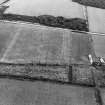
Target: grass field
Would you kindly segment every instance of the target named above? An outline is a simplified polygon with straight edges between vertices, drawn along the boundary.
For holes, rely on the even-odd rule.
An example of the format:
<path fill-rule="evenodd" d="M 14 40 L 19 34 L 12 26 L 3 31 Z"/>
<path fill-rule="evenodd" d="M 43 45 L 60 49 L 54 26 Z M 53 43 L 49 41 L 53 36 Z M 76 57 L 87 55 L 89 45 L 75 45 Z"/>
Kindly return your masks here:
<path fill-rule="evenodd" d="M 21 62 L 21 61 L 25 62 L 29 61 L 28 62 L 32 61 L 48 63 L 60 63 L 69 62 L 69 58 L 68 57 L 70 54 L 69 50 L 70 42 L 70 32 L 66 30 L 58 29 L 54 28 L 50 28 L 42 26 L 26 25 L 28 26 L 23 25 L 22 27 L 21 25 L 21 31 L 18 32 L 19 35 L 16 41 L 9 51 L 7 52 L 6 59 L 16 61 L 14 60 Z"/>
<path fill-rule="evenodd" d="M 91 39 L 91 35 L 79 33 L 74 33 L 69 30 L 57 28 L 48 27 L 39 25 L 33 25 L 29 24 L 25 25 L 26 24 L 22 24 L 16 23 L 18 24 L 14 24 L 14 26 L 19 28 L 20 29 L 15 32 L 15 37 L 17 34 L 17 38 L 14 38 L 14 39 L 11 45 L 6 51 L 3 56 L 3 60 L 5 61 L 20 62 L 24 63 L 29 62 L 45 63 L 58 64 L 69 64 L 73 62 L 78 63 L 83 63 L 83 62 L 87 63 L 88 61 L 88 54 L 94 53 L 92 52 L 94 51 L 90 48 L 92 47 L 90 37 Z"/>

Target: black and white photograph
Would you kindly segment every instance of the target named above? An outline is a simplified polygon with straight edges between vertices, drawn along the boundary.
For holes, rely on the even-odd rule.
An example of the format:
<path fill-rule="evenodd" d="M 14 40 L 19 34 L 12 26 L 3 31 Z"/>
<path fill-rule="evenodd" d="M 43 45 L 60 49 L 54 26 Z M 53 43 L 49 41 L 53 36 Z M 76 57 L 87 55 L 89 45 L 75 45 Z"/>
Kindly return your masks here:
<path fill-rule="evenodd" d="M 105 105 L 105 0 L 0 0 L 0 105 Z"/>

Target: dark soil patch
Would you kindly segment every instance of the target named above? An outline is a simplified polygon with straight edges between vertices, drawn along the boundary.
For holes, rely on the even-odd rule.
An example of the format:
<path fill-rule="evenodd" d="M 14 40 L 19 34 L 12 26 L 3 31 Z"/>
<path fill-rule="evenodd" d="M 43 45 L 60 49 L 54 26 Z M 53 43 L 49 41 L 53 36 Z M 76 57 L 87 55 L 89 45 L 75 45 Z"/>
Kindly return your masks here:
<path fill-rule="evenodd" d="M 84 5 L 89 6 L 100 8 L 105 9 L 105 0 L 73 0 L 71 1 L 77 2 Z"/>
<path fill-rule="evenodd" d="M 76 18 L 72 18 L 68 19 L 70 18 L 65 18 L 61 16 L 57 17 L 52 16 L 48 15 L 42 15 L 37 17 L 33 16 L 26 16 L 22 15 L 10 14 L 2 14 L 1 16 L 1 20 L 5 20 L 14 21 L 12 20 L 17 21 L 24 21 L 33 23 L 37 23 L 48 26 L 55 27 L 63 28 L 76 30 L 83 31 L 88 31 L 87 24 L 86 25 L 86 20 L 84 19 Z"/>

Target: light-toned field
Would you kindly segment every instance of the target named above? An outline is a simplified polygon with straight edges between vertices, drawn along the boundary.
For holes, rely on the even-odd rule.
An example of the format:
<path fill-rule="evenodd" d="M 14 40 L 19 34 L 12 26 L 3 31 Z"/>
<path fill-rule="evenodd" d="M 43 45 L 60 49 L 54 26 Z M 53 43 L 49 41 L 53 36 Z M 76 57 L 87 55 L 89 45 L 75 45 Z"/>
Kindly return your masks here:
<path fill-rule="evenodd" d="M 67 18 L 84 18 L 83 8 L 82 7 L 84 6 L 82 6 L 77 3 L 75 3 L 70 0 L 53 0 L 55 1 L 51 0 L 30 0 L 32 1 L 28 0 L 10 0 L 9 2 L 4 5 L 6 5 L 11 6 L 4 12 L 7 13 L 16 14 L 25 15 L 32 16 L 47 15 L 59 16 L 63 16 Z"/>
<path fill-rule="evenodd" d="M 87 7 L 88 15 L 89 26 L 89 30 L 92 32 L 98 33 L 105 33 L 105 10 L 103 9 L 95 8 L 91 7 Z M 100 35 L 101 34 L 99 34 L 99 35 Z"/>
<path fill-rule="evenodd" d="M 92 36 L 94 48 L 96 55 L 96 56 L 105 58 L 105 36 L 95 35 Z"/>

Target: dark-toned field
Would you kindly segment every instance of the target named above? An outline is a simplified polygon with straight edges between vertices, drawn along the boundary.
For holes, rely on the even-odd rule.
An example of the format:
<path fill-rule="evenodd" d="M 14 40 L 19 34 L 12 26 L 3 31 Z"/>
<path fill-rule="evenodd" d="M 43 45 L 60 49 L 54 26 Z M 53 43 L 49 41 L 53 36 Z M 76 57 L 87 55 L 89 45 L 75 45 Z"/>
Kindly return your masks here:
<path fill-rule="evenodd" d="M 105 0 L 73 0 L 71 1 L 77 2 L 84 5 L 89 6 L 100 8 L 105 9 Z"/>

